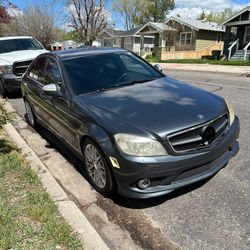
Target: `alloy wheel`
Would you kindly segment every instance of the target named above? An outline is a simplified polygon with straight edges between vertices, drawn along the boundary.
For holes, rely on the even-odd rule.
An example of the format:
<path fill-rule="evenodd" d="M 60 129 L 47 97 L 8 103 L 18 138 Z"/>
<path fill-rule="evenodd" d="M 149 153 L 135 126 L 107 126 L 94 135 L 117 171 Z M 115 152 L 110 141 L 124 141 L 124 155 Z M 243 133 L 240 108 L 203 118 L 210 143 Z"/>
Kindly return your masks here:
<path fill-rule="evenodd" d="M 90 144 L 87 144 L 85 148 L 85 160 L 86 166 L 89 176 L 94 183 L 98 188 L 103 189 L 106 185 L 106 172 L 104 162 L 99 152 L 94 145 Z"/>
<path fill-rule="evenodd" d="M 26 101 L 25 100 L 25 105 L 27 120 L 30 125 L 33 126 L 35 125 L 35 120 L 32 109 L 31 108 L 30 104 Z"/>

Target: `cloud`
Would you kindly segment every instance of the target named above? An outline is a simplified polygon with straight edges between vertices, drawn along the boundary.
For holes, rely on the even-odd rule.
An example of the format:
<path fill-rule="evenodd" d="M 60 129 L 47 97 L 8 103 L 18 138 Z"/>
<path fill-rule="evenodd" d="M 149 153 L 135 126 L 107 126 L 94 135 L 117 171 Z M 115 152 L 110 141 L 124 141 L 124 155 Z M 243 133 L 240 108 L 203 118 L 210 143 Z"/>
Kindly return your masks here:
<path fill-rule="evenodd" d="M 19 16 L 23 14 L 23 12 L 17 8 L 9 7 L 7 10 L 9 14 L 11 17 L 15 17 Z"/>
<path fill-rule="evenodd" d="M 176 6 L 174 10 L 169 13 L 169 15 L 174 15 L 174 16 L 178 14 L 182 16 L 183 17 L 188 17 L 195 18 L 204 11 L 207 14 L 211 12 L 211 11 L 215 12 L 219 12 L 225 9 L 226 8 L 231 8 L 236 11 L 241 9 L 245 7 L 247 4 L 243 4 L 235 3 L 235 1 L 231 0 L 203 0 L 199 1 L 195 0 L 175 0 Z"/>

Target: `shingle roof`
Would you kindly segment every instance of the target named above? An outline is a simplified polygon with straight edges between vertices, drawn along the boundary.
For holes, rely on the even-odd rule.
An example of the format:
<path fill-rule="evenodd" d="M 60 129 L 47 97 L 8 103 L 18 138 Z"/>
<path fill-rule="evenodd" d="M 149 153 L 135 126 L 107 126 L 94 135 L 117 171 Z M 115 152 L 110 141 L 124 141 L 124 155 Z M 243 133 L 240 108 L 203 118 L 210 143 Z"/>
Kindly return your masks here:
<path fill-rule="evenodd" d="M 112 36 L 120 37 L 129 36 L 138 35 L 138 34 L 145 26 L 150 25 L 157 30 L 161 31 L 168 30 L 176 30 L 172 27 L 171 27 L 164 23 L 153 22 L 149 22 L 147 23 L 139 26 L 133 29 L 125 31 L 123 30 L 118 30 L 109 28 L 105 29 L 106 32 Z"/>
<path fill-rule="evenodd" d="M 122 37 L 127 36 L 131 36 L 136 35 L 139 30 L 144 26 L 142 25 L 139 26 L 133 29 L 125 31 L 123 30 L 118 30 L 109 28 L 105 29 L 106 32 L 112 36 Z"/>
<path fill-rule="evenodd" d="M 167 22 L 171 20 L 173 20 L 177 22 L 179 22 L 191 28 L 198 30 L 205 30 L 221 32 L 225 32 L 225 28 L 224 26 L 214 22 L 209 22 L 198 20 L 187 18 L 177 17 L 171 16 L 168 20 Z"/>
<path fill-rule="evenodd" d="M 154 27 L 158 30 L 160 31 L 169 30 L 176 30 L 172 27 L 171 27 L 168 25 L 164 23 L 154 22 L 150 22 L 148 23 L 144 26 L 149 25 L 150 25 Z"/>

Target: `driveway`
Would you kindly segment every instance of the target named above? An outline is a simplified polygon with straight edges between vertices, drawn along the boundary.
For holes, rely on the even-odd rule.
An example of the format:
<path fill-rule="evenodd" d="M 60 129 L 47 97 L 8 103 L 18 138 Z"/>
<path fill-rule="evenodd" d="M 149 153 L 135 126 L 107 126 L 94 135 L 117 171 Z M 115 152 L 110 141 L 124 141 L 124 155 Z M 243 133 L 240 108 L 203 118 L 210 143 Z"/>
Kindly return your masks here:
<path fill-rule="evenodd" d="M 194 86 L 197 86 L 216 93 L 228 99 L 233 105 L 236 113 L 239 117 L 241 122 L 240 151 L 236 157 L 223 169 L 212 178 L 187 188 L 174 192 L 171 194 L 160 198 L 141 201 L 128 199 L 118 196 L 112 197 L 111 202 L 124 209 L 131 210 L 143 210 L 151 220 L 154 225 L 158 225 L 167 237 L 184 249 L 250 249 L 250 243 L 250 173 L 250 140 L 249 136 L 250 122 L 250 78 L 235 77 L 217 74 L 190 72 L 167 70 L 166 74 L 188 82 L 192 82 Z M 20 115 L 24 116 L 24 109 L 22 101 L 19 96 L 8 99 Z"/>

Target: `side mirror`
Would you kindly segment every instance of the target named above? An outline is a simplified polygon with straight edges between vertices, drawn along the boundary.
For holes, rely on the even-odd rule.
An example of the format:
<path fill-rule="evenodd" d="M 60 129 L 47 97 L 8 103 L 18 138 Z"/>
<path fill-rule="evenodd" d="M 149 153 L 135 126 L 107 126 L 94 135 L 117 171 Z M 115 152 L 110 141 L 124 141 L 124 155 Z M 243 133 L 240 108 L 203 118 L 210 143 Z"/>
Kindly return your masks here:
<path fill-rule="evenodd" d="M 59 85 L 52 83 L 54 84 L 49 84 L 44 86 L 42 89 L 45 95 L 50 96 L 56 97 L 60 96 L 60 92 L 58 86 Z"/>
<path fill-rule="evenodd" d="M 159 64 L 155 64 L 154 67 L 154 68 L 160 72 L 162 72 L 163 71 L 160 65 Z"/>

